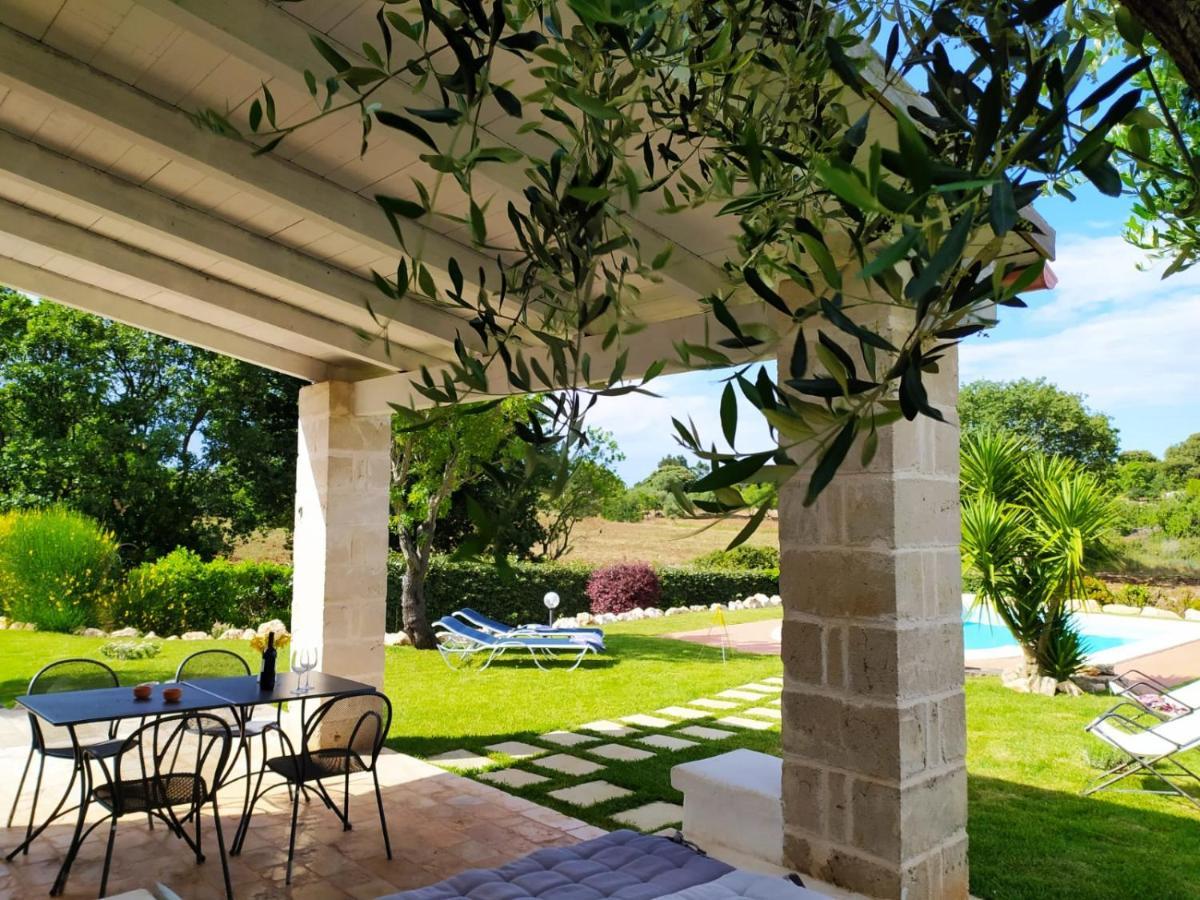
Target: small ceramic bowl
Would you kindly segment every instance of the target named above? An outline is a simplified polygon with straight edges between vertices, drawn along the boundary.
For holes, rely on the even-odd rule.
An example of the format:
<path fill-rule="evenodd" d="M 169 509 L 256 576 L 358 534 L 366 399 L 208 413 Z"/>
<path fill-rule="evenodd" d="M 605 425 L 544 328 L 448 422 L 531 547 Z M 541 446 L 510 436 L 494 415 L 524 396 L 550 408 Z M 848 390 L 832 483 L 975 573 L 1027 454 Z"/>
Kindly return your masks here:
<path fill-rule="evenodd" d="M 133 694 L 135 699 L 141 701 L 150 700 L 152 693 L 152 685 L 148 683 L 142 683 L 133 687 Z"/>
<path fill-rule="evenodd" d="M 163 689 L 162 694 L 163 699 L 165 702 L 172 703 L 179 702 L 182 696 L 182 688 L 177 686 L 173 687 L 167 687 Z"/>

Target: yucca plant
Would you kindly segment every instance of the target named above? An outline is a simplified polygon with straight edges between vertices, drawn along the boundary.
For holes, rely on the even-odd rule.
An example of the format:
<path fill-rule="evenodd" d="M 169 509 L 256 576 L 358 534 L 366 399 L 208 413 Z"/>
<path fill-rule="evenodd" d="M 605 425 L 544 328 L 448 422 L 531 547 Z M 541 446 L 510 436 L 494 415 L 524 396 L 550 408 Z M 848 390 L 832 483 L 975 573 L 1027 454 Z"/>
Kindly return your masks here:
<path fill-rule="evenodd" d="M 1092 567 L 1112 552 L 1106 540 L 1117 520 L 1115 498 L 1105 486 L 1071 460 L 1038 452 L 1010 434 L 981 432 L 964 436 L 961 451 L 962 545 L 964 562 L 979 579 L 978 598 L 1005 624 L 1021 646 L 1029 667 L 1062 681 L 1080 668 L 1086 657 L 1083 641 L 1072 621 L 1067 601 L 1083 594 L 1084 579 Z"/>

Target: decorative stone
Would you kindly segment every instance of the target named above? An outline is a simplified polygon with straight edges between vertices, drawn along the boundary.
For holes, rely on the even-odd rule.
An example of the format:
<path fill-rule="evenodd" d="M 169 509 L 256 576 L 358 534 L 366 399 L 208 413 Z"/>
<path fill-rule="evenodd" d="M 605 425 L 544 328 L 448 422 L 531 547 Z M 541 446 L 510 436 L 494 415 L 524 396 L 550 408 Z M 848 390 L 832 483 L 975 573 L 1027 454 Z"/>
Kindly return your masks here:
<path fill-rule="evenodd" d="M 594 774 L 604 769 L 604 765 L 567 754 L 554 754 L 533 760 L 531 764 L 535 766 L 568 775 L 582 776 Z"/>
<path fill-rule="evenodd" d="M 720 740 L 734 736 L 735 732 L 704 726 L 693 725 L 677 729 L 677 734 L 683 734 L 705 740 Z"/>
<path fill-rule="evenodd" d="M 179 640 L 179 636 L 175 635 L 170 635 L 165 638 L 166 641 L 174 641 Z"/>
<path fill-rule="evenodd" d="M 654 753 L 623 745 L 610 743 L 588 748 L 587 752 L 608 759 L 627 762 L 639 761 L 653 757 Z"/>
<path fill-rule="evenodd" d="M 411 640 L 406 632 L 398 631 L 399 632 L 385 633 L 384 638 L 384 646 L 406 646 L 411 644 Z"/>
<path fill-rule="evenodd" d="M 760 719 L 752 719 L 739 716 L 727 716 L 717 720 L 717 724 L 722 724 L 754 730 L 766 730 L 772 728 L 774 723 Z"/>
<path fill-rule="evenodd" d="M 249 629 L 249 628 L 242 631 L 241 638 L 248 641 L 256 637 L 257 633 L 254 629 Z"/>
<path fill-rule="evenodd" d="M 630 728 L 623 726 L 618 723 L 607 720 L 599 720 L 592 722 L 577 726 L 582 730 L 597 732 L 612 737 L 623 737 L 638 733 L 636 729 Z"/>
<path fill-rule="evenodd" d="M 108 636 L 112 638 L 137 638 L 140 634 L 138 629 L 131 627 L 125 627 L 111 631 Z M 205 638 L 209 635 L 205 634 Z"/>
<path fill-rule="evenodd" d="M 465 749 L 456 749 L 428 758 L 427 761 L 444 768 L 459 770 L 468 770 L 486 767 L 494 765 L 493 761 L 489 758 Z"/>
<path fill-rule="evenodd" d="M 649 715 L 641 714 L 622 717 L 621 721 L 631 725 L 635 725 L 646 728 L 663 728 L 671 726 L 674 723 L 668 720 Z"/>
<path fill-rule="evenodd" d="M 273 619 L 259 624 L 256 634 L 265 637 L 269 632 L 273 632 L 277 634 L 283 633 L 287 633 L 287 628 L 281 620 Z"/>
<path fill-rule="evenodd" d="M 598 738 L 569 731 L 553 731 L 548 733 L 540 735 L 539 739 L 559 746 L 570 747 L 590 743 L 594 743 Z"/>
<path fill-rule="evenodd" d="M 241 639 L 242 629 L 230 628 L 222 631 L 218 638 L 220 640 L 237 640 Z"/>
<path fill-rule="evenodd" d="M 1200 621 L 1200 609 L 1188 609 L 1184 611 L 1183 616 L 1185 620 L 1194 621 Z"/>
<path fill-rule="evenodd" d="M 699 710 L 687 707 L 675 706 L 669 706 L 655 711 L 665 716 L 669 716 L 678 719 L 694 719 L 705 718 L 710 714 Z"/>
<path fill-rule="evenodd" d="M 194 641 L 209 640 L 211 637 L 209 633 L 200 631 L 193 631 L 189 632 L 185 632 L 181 637 L 182 640 L 187 641 Z"/>
<path fill-rule="evenodd" d="M 701 698 L 689 701 L 690 705 L 711 709 L 722 710 L 735 709 L 739 704 L 725 700 Z"/>
<path fill-rule="evenodd" d="M 507 741 L 486 746 L 485 749 L 490 752 L 503 754 L 515 759 L 525 759 L 548 752 L 543 748 L 519 741 Z"/>
<path fill-rule="evenodd" d="M 634 739 L 639 743 L 655 748 L 675 751 L 697 746 L 696 742 L 669 735 L 654 734 Z"/>
<path fill-rule="evenodd" d="M 1104 614 L 1127 615 L 1140 615 L 1141 609 L 1140 607 L 1123 604 L 1107 604 L 1102 607 Z"/>
<path fill-rule="evenodd" d="M 1083 693 L 1082 689 L 1071 680 L 1065 680 L 1057 683 L 1056 688 L 1057 693 L 1065 694 L 1071 696 L 1081 696 Z"/>
<path fill-rule="evenodd" d="M 644 832 L 652 831 L 676 822 L 682 822 L 683 814 L 683 806 L 676 804 L 657 801 L 629 810 L 613 814 L 612 818 L 622 823 Z"/>
<path fill-rule="evenodd" d="M 0 630 L 7 630 L 10 626 L 10 620 L 5 616 L 0 616 Z"/>
<path fill-rule="evenodd" d="M 1178 620 L 1182 618 L 1176 613 L 1169 610 L 1151 606 L 1143 607 L 1140 615 L 1143 617 Z"/>
<path fill-rule="evenodd" d="M 85 629 L 80 633 L 86 637 L 106 637 L 107 633 L 102 629 L 91 627 Z"/>
<path fill-rule="evenodd" d="M 144 639 L 149 640 L 153 640 L 158 639 L 158 636 L 153 630 L 148 632 L 144 635 Z"/>
<path fill-rule="evenodd" d="M 744 710 L 746 714 L 774 720 L 778 721 L 782 719 L 781 709 L 777 708 L 759 707 L 754 707 Z"/>
<path fill-rule="evenodd" d="M 506 768 L 482 773 L 478 777 L 482 780 L 504 787 L 521 788 L 530 786 L 548 781 L 547 777 L 515 768 Z"/>
<path fill-rule="evenodd" d="M 604 781 L 593 781 L 549 792 L 548 796 L 576 806 L 586 807 L 610 800 L 630 795 L 634 792 Z"/>

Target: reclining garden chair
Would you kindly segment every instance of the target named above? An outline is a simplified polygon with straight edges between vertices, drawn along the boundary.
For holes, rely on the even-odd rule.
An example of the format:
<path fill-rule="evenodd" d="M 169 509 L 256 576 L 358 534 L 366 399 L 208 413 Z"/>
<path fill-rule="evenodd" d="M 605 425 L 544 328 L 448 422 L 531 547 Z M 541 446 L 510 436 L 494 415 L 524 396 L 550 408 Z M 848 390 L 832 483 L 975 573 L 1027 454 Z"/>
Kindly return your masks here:
<path fill-rule="evenodd" d="M 526 634 L 570 636 L 578 635 L 592 637 L 603 645 L 603 630 L 599 628 L 583 627 L 559 628 L 549 625 L 529 624 L 518 626 L 511 626 L 469 608 L 465 607 L 451 614 L 477 629 L 498 636 L 508 636 Z"/>
<path fill-rule="evenodd" d="M 1186 752 L 1200 747 L 1200 712 L 1194 712 L 1164 721 L 1150 717 L 1143 708 L 1130 702 L 1122 702 L 1090 723 L 1085 729 L 1125 755 L 1126 760 L 1097 777 L 1082 793 L 1086 796 L 1108 788 L 1125 792 L 1178 795 L 1200 807 L 1200 798 L 1184 789 L 1175 780 L 1191 780 L 1200 782 L 1200 777 L 1180 762 L 1178 757 Z M 1131 775 L 1148 775 L 1162 783 L 1167 790 L 1155 790 L 1144 788 L 1114 788 L 1110 787 Z"/>
<path fill-rule="evenodd" d="M 1172 689 L 1160 680 L 1137 670 L 1128 670 L 1109 682 L 1111 692 L 1133 702 L 1161 718 L 1173 718 L 1191 713 L 1200 708 L 1200 680 Z"/>
<path fill-rule="evenodd" d="M 432 624 L 439 641 L 438 648 L 445 662 L 452 669 L 463 668 L 478 654 L 483 661 L 480 668 L 485 669 L 496 659 L 509 650 L 528 651 L 538 669 L 544 669 L 561 654 L 568 654 L 569 670 L 576 669 L 588 654 L 598 654 L 603 648 L 602 642 L 593 636 L 579 635 L 553 636 L 549 634 L 520 633 L 507 635 L 494 635 L 470 626 L 448 615 Z"/>

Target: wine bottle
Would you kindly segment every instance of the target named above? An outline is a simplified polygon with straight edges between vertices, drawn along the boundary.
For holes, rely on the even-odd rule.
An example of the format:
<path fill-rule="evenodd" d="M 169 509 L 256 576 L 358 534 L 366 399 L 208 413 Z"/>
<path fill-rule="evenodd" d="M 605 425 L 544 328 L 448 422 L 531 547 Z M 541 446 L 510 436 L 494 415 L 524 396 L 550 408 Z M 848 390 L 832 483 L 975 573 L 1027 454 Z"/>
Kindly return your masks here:
<path fill-rule="evenodd" d="M 260 689 L 265 691 L 273 689 L 275 685 L 277 652 L 274 646 L 274 632 L 268 632 L 268 642 L 262 658 L 262 666 L 259 678 Z"/>

